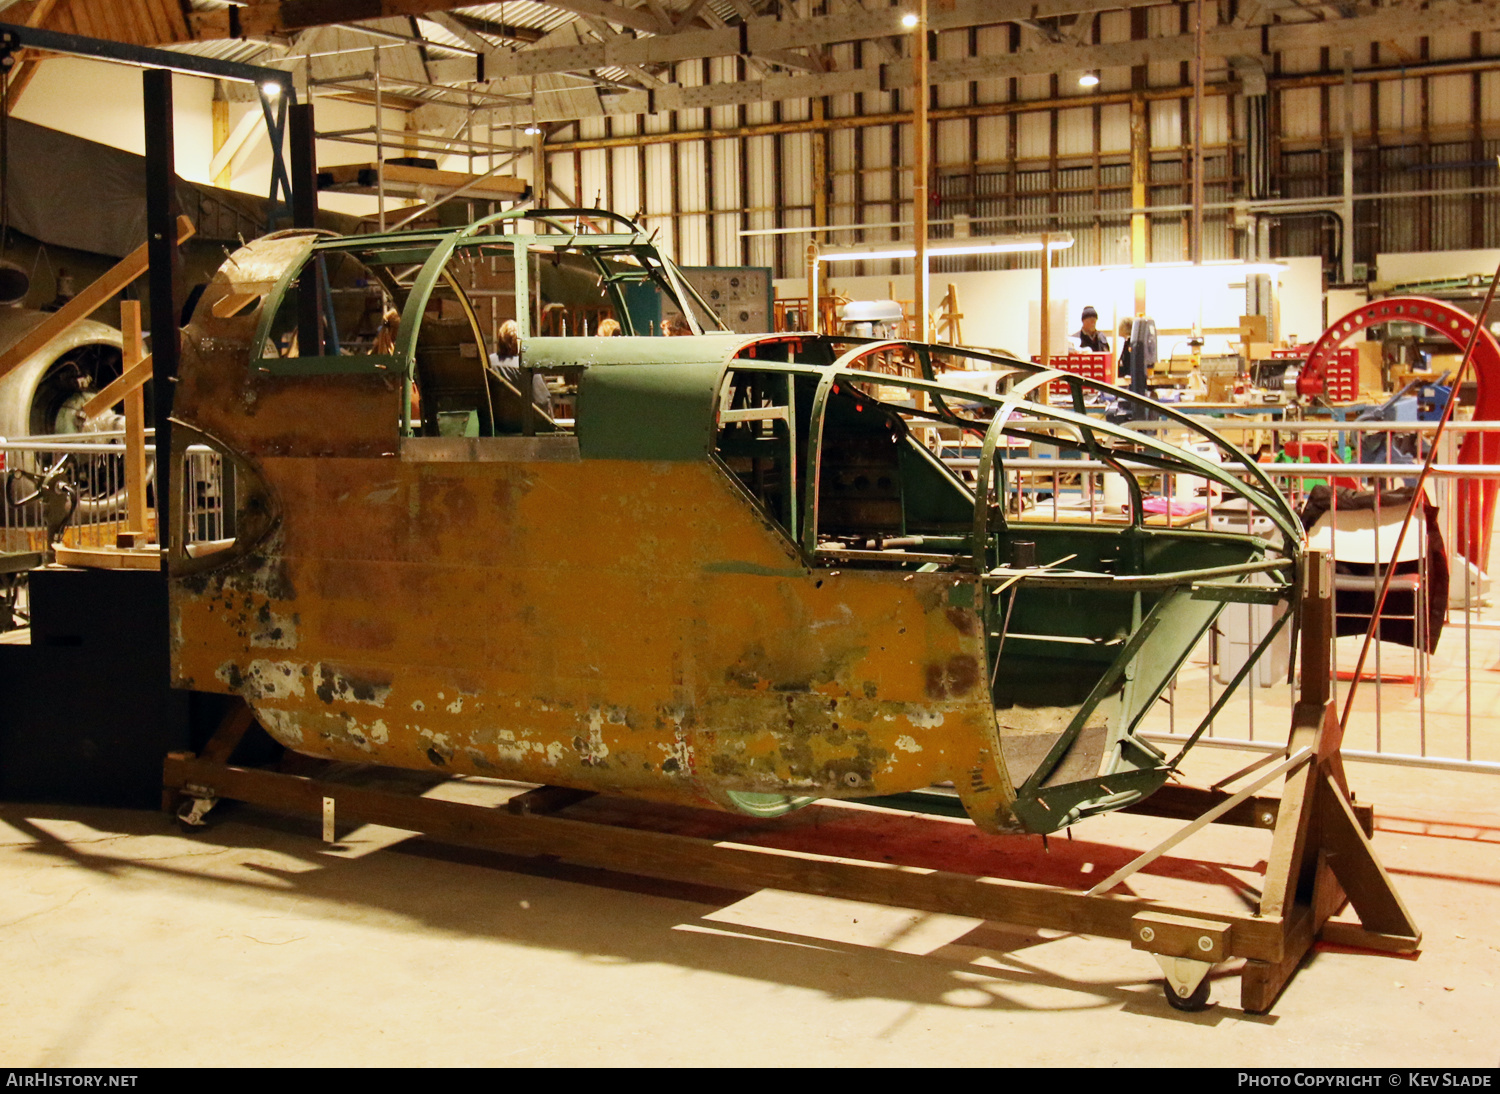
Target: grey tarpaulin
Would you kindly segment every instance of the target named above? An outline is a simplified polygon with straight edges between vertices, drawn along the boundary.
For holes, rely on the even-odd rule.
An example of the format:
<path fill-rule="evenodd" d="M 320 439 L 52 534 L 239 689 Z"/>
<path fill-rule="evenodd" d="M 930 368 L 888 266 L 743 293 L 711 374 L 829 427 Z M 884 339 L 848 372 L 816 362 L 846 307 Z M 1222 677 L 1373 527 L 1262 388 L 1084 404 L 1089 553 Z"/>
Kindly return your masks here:
<path fill-rule="evenodd" d="M 20 120 L 9 119 L 8 221 L 13 228 L 46 244 L 121 258 L 145 242 L 145 168 L 142 156 Z M 181 212 L 192 220 L 200 239 L 230 241 L 253 238 L 266 231 L 265 198 L 179 180 L 177 190 Z M 319 212 L 318 224 L 347 234 L 355 218 Z"/>

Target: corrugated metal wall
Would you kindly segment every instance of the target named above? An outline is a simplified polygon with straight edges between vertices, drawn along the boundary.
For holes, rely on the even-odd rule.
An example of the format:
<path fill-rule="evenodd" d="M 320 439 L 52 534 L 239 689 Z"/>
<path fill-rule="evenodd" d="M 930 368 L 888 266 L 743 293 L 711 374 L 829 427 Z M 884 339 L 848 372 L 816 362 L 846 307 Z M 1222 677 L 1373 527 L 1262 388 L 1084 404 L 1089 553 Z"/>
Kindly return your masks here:
<path fill-rule="evenodd" d="M 889 123 L 890 115 L 911 110 L 910 94 L 871 91 L 863 94 L 586 121 L 554 137 L 550 179 L 563 191 L 644 219 L 682 264 L 767 265 L 779 276 L 801 276 L 807 234 L 745 235 L 750 232 L 811 227 L 820 204 L 825 224 L 870 228 L 825 234 L 828 245 L 880 244 L 910 233 L 885 224 L 913 218 L 910 122 Z M 972 235 L 1068 230 L 1076 243 L 1057 257 L 1060 265 L 1119 264 L 1130 260 L 1132 86 L 1139 87 L 1147 205 L 1149 260 L 1178 262 L 1189 256 L 1192 117 L 1186 63 L 1153 61 L 1141 70 L 1105 69 L 1094 92 L 1076 86 L 1077 72 L 942 84 L 935 91 L 931 148 L 932 235 L 951 237 L 953 217 L 969 217 Z M 1368 263 L 1377 251 L 1500 247 L 1500 193 L 1432 193 L 1498 187 L 1494 157 L 1500 149 L 1500 72 L 1391 71 L 1359 76 L 1354 88 L 1355 192 L 1414 196 L 1358 202 L 1354 258 Z M 1270 72 L 1271 196 L 1334 204 L 1342 188 L 1343 91 L 1338 50 L 1279 53 Z M 1232 204 L 1243 199 L 1246 162 L 1244 87 L 1211 68 L 1203 122 L 1205 202 L 1203 258 L 1227 260 L 1247 252 Z M 1361 49 L 1360 64 L 1402 64 L 1500 55 L 1500 32 L 1433 36 L 1397 55 L 1393 44 Z M 1282 215 L 1272 230 L 1273 254 L 1322 256 L 1332 269 L 1341 245 L 1335 220 L 1324 213 Z M 938 60 L 987 57 L 1036 47 L 1035 37 L 1010 25 L 940 33 L 935 39 Z M 767 73 L 752 60 L 731 57 L 681 63 L 673 79 L 686 86 L 762 78 Z M 1035 265 L 1036 256 L 988 256 L 936 259 L 934 274 Z M 833 72 L 890 59 L 874 43 L 834 45 L 827 54 Z M 1144 13 L 1146 37 L 1175 37 L 1189 28 L 1178 8 L 1163 4 Z M 1132 13 L 1111 11 L 1098 17 L 1094 41 L 1129 40 Z M 862 262 L 850 273 L 903 274 L 909 262 Z M 613 138 L 614 147 L 571 147 Z"/>

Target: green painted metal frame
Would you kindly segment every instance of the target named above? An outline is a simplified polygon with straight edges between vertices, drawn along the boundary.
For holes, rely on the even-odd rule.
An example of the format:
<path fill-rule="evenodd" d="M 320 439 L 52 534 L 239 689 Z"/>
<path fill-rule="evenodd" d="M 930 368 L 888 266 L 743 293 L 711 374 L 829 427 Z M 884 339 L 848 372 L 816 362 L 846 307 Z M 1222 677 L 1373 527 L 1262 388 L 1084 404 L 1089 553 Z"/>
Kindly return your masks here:
<path fill-rule="evenodd" d="M 1145 531 L 1141 489 L 1133 474 L 1098 439 L 1103 435 L 1148 451 L 1130 453 L 1130 459 L 1176 473 L 1188 472 L 1230 488 L 1266 514 L 1292 545 L 1303 541 L 1299 521 L 1264 472 L 1232 446 L 1196 421 L 1174 413 L 1168 415 L 1196 434 L 1210 437 L 1254 480 L 1248 484 L 1221 466 L 1152 437 L 1089 417 L 1082 406 L 1084 385 L 1118 391 L 1074 375 L 976 351 L 943 349 L 942 353 L 978 359 L 1016 369 L 1017 381 L 1002 395 L 963 394 L 963 399 L 995 408 L 985 428 L 974 492 L 975 515 L 968 553 L 972 571 L 981 584 L 1009 587 L 1013 598 L 1025 583 L 1042 587 L 1135 590 L 1131 635 L 1036 769 L 1016 789 L 1015 808 L 1035 830 L 1054 830 L 1083 817 L 1143 798 L 1164 783 L 1183 756 L 1171 760 L 1134 733 L 1159 693 L 1185 660 L 1213 618 L 1209 617 L 1143 685 L 1151 693 L 1124 697 L 1128 720 L 1111 732 L 1111 747 L 1118 750 L 1117 763 L 1126 761 L 1126 749 L 1134 750 L 1133 764 L 1107 774 L 1050 788 L 1045 786 L 1099 705 L 1131 671 L 1153 633 L 1182 598 L 1226 600 L 1233 585 L 1212 587 L 1213 580 L 1298 569 L 1295 555 L 1234 564 L 1146 574 L 1105 574 L 1059 569 L 1014 569 L 991 565 L 989 503 L 992 474 L 1005 475 L 998 451 L 1001 436 L 1016 435 L 1058 444 L 1062 438 L 1032 433 L 1015 422 L 1019 413 L 1073 428 L 1080 447 L 1124 475 L 1131 493 L 1131 522 L 1124 532 L 1139 542 Z M 816 565 L 821 453 L 828 402 L 838 382 L 876 384 L 930 394 L 944 419 L 974 428 L 949 410 L 942 396 L 958 394 L 937 380 L 896 376 L 853 368 L 862 359 L 895 349 L 911 350 L 925 373 L 931 373 L 931 347 L 905 342 L 874 341 L 854 345 L 829 366 L 771 363 L 736 355 L 725 366 L 720 389 L 732 371 L 783 372 L 790 392 L 798 375 L 818 378 L 810 417 L 801 528 L 790 530 L 808 565 Z M 1280 618 L 1193 733 L 1195 742 L 1291 616 Z M 1031 402 L 1028 397 L 1061 379 L 1069 384 L 1073 410 Z M 1300 585 L 1296 576 L 1264 590 L 1280 599 L 1295 594 Z M 1143 616 L 1143 592 L 1167 590 Z M 906 410 L 870 396 L 871 401 L 894 411 Z M 1265 540 L 1245 537 L 1273 550 Z"/>
<path fill-rule="evenodd" d="M 307 253 L 285 268 L 263 303 L 251 367 L 272 376 L 386 373 L 400 367 L 405 376 L 401 415 L 404 435 L 412 435 L 412 387 L 415 382 L 415 350 L 427 304 L 439 284 L 446 280 L 459 298 L 465 313 L 478 328 L 471 303 L 453 278 L 444 276 L 455 254 L 472 249 L 508 250 L 513 261 L 516 299 L 530 300 L 529 251 L 534 246 L 588 252 L 600 269 L 601 281 L 630 332 L 636 333 L 618 280 L 602 265 L 604 257 L 632 257 L 642 266 L 644 278 L 659 278 L 674 296 L 696 335 L 704 333 L 690 299 L 706 314 L 714 314 L 642 228 L 629 218 L 601 210 L 567 209 L 511 209 L 485 217 L 457 229 L 378 233 L 352 237 L 322 238 L 310 233 Z M 376 265 L 417 264 L 421 265 L 404 302 L 393 355 L 313 355 L 297 358 L 268 357 L 263 353 L 285 296 L 309 260 L 329 252 L 357 252 L 380 257 Z M 610 220 L 631 229 L 625 232 L 580 232 L 566 228 L 565 219 Z M 493 231 L 521 220 L 534 220 L 556 230 L 549 232 Z M 530 308 L 520 308 L 516 320 L 522 340 L 531 336 Z"/>

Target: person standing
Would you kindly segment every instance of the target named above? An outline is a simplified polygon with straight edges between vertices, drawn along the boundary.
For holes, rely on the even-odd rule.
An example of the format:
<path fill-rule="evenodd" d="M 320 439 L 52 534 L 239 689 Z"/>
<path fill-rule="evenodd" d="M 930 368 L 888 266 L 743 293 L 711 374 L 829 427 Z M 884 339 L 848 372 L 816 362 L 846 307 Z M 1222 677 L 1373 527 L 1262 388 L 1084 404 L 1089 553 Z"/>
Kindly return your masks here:
<path fill-rule="evenodd" d="M 491 371 L 509 383 L 519 395 L 524 385 L 524 375 L 520 362 L 520 348 L 518 326 L 515 320 L 507 320 L 498 328 L 496 345 L 497 351 L 490 354 L 489 362 Z M 551 396 L 544 377 L 538 373 L 532 373 L 532 403 L 546 415 L 551 416 Z"/>
<path fill-rule="evenodd" d="M 1121 319 L 1118 331 L 1118 336 L 1121 341 L 1121 350 L 1118 363 L 1117 376 L 1128 383 L 1131 372 L 1130 358 L 1131 344 L 1131 336 L 1134 320 L 1131 316 Z"/>
<path fill-rule="evenodd" d="M 1097 330 L 1098 313 L 1093 306 L 1085 306 L 1081 315 L 1081 329 L 1072 336 L 1080 352 L 1109 352 L 1110 348 L 1107 336 Z"/>

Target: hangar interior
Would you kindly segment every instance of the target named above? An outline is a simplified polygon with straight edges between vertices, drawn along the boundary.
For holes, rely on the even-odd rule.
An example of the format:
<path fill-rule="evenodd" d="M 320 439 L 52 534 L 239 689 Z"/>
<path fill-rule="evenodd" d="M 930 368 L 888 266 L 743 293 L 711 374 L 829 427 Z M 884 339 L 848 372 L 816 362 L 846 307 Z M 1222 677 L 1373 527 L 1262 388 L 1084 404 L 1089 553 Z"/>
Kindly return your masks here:
<path fill-rule="evenodd" d="M 0 1016 L 12 1066 L 66 1070 L 196 1065 L 936 1065 L 1493 1068 L 1499 948 L 1500 613 L 1491 577 L 1500 443 L 1500 0 L 87 0 L 0 0 L 0 935 L 12 955 Z"/>

